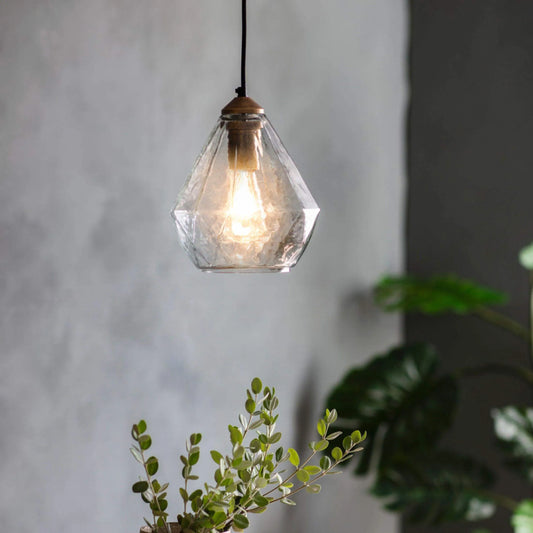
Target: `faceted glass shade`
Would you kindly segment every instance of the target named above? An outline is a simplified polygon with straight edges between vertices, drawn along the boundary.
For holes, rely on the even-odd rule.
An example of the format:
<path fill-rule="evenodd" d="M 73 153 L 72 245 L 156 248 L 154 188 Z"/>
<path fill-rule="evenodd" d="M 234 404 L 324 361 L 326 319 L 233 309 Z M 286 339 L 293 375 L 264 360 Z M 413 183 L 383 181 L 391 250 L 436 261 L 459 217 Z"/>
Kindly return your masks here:
<path fill-rule="evenodd" d="M 203 271 L 214 272 L 286 272 L 298 262 L 310 238 L 319 212 L 318 207 L 290 157 L 264 114 L 231 114 L 221 116 L 196 162 L 191 173 L 179 195 L 173 214 L 181 243 L 196 266 Z"/>

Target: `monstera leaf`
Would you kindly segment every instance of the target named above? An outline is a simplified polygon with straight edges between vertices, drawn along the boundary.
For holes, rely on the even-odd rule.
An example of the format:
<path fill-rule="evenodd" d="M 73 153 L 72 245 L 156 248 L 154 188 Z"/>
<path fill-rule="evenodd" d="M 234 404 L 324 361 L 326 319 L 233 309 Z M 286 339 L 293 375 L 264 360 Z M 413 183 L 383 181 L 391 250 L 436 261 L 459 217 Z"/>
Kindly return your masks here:
<path fill-rule="evenodd" d="M 515 469 L 530 482 L 533 483 L 533 408 L 508 406 L 503 408 L 493 410 L 492 414 L 494 422 L 494 429 L 500 446 L 507 454 L 507 464 Z"/>
<path fill-rule="evenodd" d="M 432 315 L 451 312 L 460 314 L 464 314 L 486 306 L 505 303 L 507 299 L 506 295 L 485 287 L 476 284 L 468 280 L 461 279 L 452 275 L 442 275 L 424 279 L 420 279 L 412 277 L 384 277 L 375 288 L 375 298 L 377 303 L 387 311 L 394 311 L 401 310 L 409 312 L 414 311 Z"/>
<path fill-rule="evenodd" d="M 376 358 L 366 365 L 351 370 L 331 393 L 327 401 L 328 407 L 337 409 L 341 426 L 357 427 L 369 432 L 356 473 L 362 475 L 368 472 L 378 433 L 384 436 L 379 463 L 381 469 L 396 454 L 402 452 L 416 453 L 433 446 L 452 421 L 457 401 L 457 385 L 451 377 L 439 378 L 435 376 L 438 358 L 433 348 L 423 343 L 398 347 L 384 355 Z"/>
<path fill-rule="evenodd" d="M 514 533 L 533 533 L 533 500 L 523 500 L 517 508 L 513 514 L 511 521 L 514 529 Z"/>
<path fill-rule="evenodd" d="M 403 512 L 410 522 L 437 525 L 444 522 L 462 520 L 476 521 L 490 517 L 496 508 L 491 499 L 483 495 L 485 490 L 492 482 L 492 475 L 489 470 L 472 459 L 449 452 L 441 452 L 423 455 L 399 458 L 380 474 L 372 490 L 373 494 L 386 500 L 385 507 L 390 510 Z"/>

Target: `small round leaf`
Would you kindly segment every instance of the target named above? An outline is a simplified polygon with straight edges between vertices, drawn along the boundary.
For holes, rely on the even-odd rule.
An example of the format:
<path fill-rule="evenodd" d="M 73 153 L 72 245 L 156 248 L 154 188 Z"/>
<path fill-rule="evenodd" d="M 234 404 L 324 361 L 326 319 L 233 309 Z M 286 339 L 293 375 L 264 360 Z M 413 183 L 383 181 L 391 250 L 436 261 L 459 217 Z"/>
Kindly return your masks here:
<path fill-rule="evenodd" d="M 142 493 L 146 491 L 149 487 L 148 482 L 144 481 L 139 481 L 135 483 L 134 483 L 132 487 L 132 491 L 135 493 Z"/>
<path fill-rule="evenodd" d="M 261 380 L 257 377 L 253 379 L 251 385 L 252 391 L 254 394 L 258 394 L 261 392 L 262 388 L 262 384 Z"/>

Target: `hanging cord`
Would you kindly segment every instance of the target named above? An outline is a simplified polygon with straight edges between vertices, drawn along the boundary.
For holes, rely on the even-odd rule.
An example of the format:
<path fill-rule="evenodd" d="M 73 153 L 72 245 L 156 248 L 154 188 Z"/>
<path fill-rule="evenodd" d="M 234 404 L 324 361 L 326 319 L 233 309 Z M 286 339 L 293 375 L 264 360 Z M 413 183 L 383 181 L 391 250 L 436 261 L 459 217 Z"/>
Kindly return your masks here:
<path fill-rule="evenodd" d="M 241 57 L 241 86 L 236 89 L 236 92 L 239 97 L 247 97 L 246 86 L 246 55 L 247 33 L 247 0 L 242 0 L 242 34 Z"/>

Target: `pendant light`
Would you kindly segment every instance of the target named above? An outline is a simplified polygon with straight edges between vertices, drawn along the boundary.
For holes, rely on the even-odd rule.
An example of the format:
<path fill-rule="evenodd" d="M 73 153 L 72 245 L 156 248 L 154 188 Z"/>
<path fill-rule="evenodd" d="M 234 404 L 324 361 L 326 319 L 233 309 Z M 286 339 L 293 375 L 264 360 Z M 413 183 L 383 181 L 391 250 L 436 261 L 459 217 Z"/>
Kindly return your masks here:
<path fill-rule="evenodd" d="M 311 236 L 319 211 L 318 207 L 296 167 L 267 118 L 262 107 L 246 94 L 246 35 L 247 31 L 246 0 L 242 0 L 242 30 L 241 85 L 236 91 L 237 96 L 223 108 L 219 119 L 180 193 L 172 214 L 176 224 L 180 242 L 197 268 L 206 272 L 288 272 L 297 262 L 303 253 Z"/>

